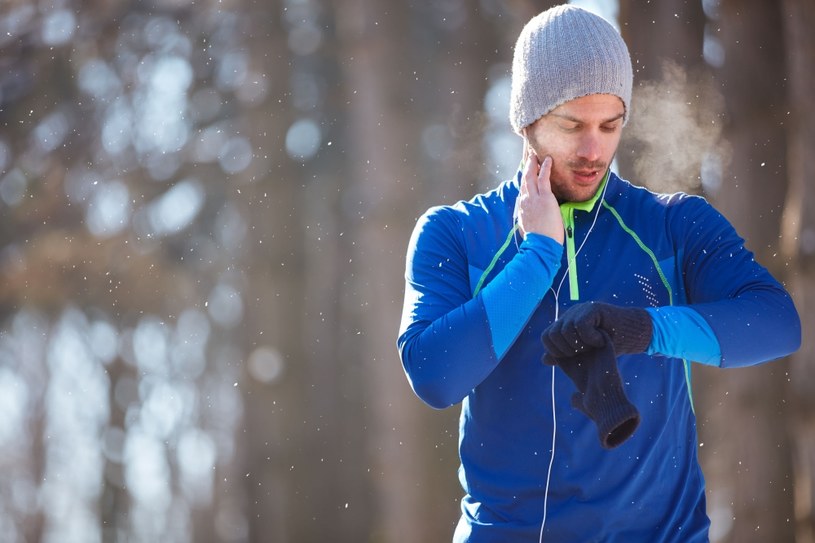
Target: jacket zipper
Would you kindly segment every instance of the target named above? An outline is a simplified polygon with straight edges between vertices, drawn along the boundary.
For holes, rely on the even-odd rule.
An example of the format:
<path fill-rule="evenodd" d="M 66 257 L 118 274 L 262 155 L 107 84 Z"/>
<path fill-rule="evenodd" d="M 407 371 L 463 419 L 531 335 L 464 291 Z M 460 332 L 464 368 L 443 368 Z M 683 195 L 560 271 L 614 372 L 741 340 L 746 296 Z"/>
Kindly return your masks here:
<path fill-rule="evenodd" d="M 566 238 L 567 261 L 569 280 L 570 299 L 574 301 L 579 299 L 579 290 L 577 272 L 577 267 L 575 261 L 576 255 L 574 239 L 574 210 L 564 206 L 561 208 L 562 216 L 565 228 Z"/>

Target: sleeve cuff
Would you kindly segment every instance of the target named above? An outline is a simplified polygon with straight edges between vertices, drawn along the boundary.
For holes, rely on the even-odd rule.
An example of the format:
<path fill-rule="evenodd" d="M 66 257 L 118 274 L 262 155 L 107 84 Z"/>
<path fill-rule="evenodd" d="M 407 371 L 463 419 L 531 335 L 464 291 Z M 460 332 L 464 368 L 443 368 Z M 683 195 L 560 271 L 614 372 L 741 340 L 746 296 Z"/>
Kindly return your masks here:
<path fill-rule="evenodd" d="M 721 351 L 719 343 L 713 331 L 707 322 L 698 312 L 687 306 L 665 306 L 657 308 L 645 308 L 651 316 L 653 323 L 653 335 L 647 353 L 679 358 L 713 366 L 721 366 Z"/>

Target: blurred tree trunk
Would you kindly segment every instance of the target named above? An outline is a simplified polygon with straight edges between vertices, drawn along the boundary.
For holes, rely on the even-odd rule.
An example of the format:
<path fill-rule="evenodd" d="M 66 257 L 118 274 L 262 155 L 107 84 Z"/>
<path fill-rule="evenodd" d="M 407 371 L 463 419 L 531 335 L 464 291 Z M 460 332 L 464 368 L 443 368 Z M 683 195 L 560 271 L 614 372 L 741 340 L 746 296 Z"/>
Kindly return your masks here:
<path fill-rule="evenodd" d="M 356 208 L 357 219 L 352 226 L 357 243 L 351 255 L 355 265 L 347 286 L 349 307 L 353 304 L 352 320 L 358 324 L 357 351 L 366 383 L 365 456 L 369 462 L 366 475 L 373 489 L 375 506 L 371 511 L 371 540 L 385 542 L 435 540 L 429 535 L 430 525 L 416 520 L 426 518 L 429 490 L 421 484 L 426 480 L 419 451 L 421 434 L 420 406 L 407 387 L 395 349 L 403 287 L 403 252 L 413 221 L 412 169 L 416 163 L 413 110 L 408 96 L 411 88 L 411 58 L 410 11 L 404 3 L 383 4 L 370 0 L 350 0 L 338 12 L 338 25 L 342 39 L 348 117 L 346 141 L 355 160 L 350 168 L 348 203 Z"/>
<path fill-rule="evenodd" d="M 351 114 L 348 110 L 349 98 L 353 99 L 355 86 L 350 91 L 341 66 L 356 59 L 347 56 L 338 25 L 344 5 L 335 3 L 320 10 L 323 45 L 317 53 L 293 62 L 293 79 L 309 78 L 321 84 L 324 98 L 319 107 L 321 117 L 332 121 L 321 123 L 321 145 L 318 154 L 302 166 L 301 179 L 305 180 L 299 189 L 303 260 L 302 320 L 306 378 L 302 391 L 312 425 L 304 435 L 300 461 L 306 461 L 309 467 L 301 486 L 305 499 L 301 500 L 303 521 L 311 524 L 293 540 L 326 541 L 367 541 L 375 523 L 370 511 L 376 510 L 376 497 L 372 491 L 372 482 L 367 476 L 370 463 L 367 454 L 371 437 L 366 426 L 369 392 L 364 350 L 359 340 L 364 329 L 359 321 L 360 295 L 354 288 L 358 277 L 372 275 L 372 270 L 359 271 L 354 256 L 357 240 L 354 233 L 359 218 L 354 183 L 356 140 L 348 137 L 346 130 Z M 303 118 L 311 117 L 310 112 L 304 111 Z"/>
<path fill-rule="evenodd" d="M 224 467 L 214 510 L 228 512 L 225 519 L 241 513 L 248 525 L 247 541 L 316 541 L 320 529 L 314 496 L 309 492 L 308 481 L 314 467 L 312 456 L 319 453 L 309 446 L 309 436 L 318 426 L 309 411 L 307 355 L 304 340 L 303 298 L 304 294 L 303 204 L 299 191 L 300 172 L 297 164 L 288 158 L 284 145 L 285 135 L 295 117 L 289 99 L 293 56 L 287 45 L 287 32 L 282 19 L 284 9 L 279 2 L 261 3 L 246 2 L 248 43 L 252 50 L 251 59 L 267 78 L 270 86 L 267 99 L 259 110 L 240 119 L 250 134 L 257 134 L 260 147 L 255 160 L 265 165 L 254 180 L 235 179 L 230 182 L 239 185 L 232 198 L 249 227 L 243 259 L 236 267 L 246 271 L 246 324 L 239 335 L 245 363 L 241 382 L 244 412 L 242 430 L 235 432 L 240 458 L 238 465 Z M 252 356 L 279 357 L 281 374 L 272 381 L 264 382 L 251 368 Z M 236 524 L 235 541 L 242 541 Z"/>
<path fill-rule="evenodd" d="M 634 74 L 634 84 L 631 108 L 634 117 L 644 113 L 637 100 L 638 93 L 645 85 L 662 80 L 665 75 L 666 63 L 672 63 L 693 74 L 694 79 L 702 78 L 702 73 L 707 71 L 703 56 L 704 29 L 706 20 L 701 1 L 689 2 L 685 0 L 661 0 L 657 2 L 642 2 L 638 0 L 619 0 L 619 14 L 620 30 L 629 48 Z M 620 175 L 638 184 L 646 184 L 648 180 L 636 176 L 635 161 L 645 149 L 642 141 L 634 137 L 630 130 L 624 130 L 616 158 Z M 672 127 L 664 126 L 661 130 L 668 131 Z"/>
<path fill-rule="evenodd" d="M 726 98 L 727 116 L 724 135 L 732 148 L 732 161 L 724 167 L 721 187 L 714 202 L 743 236 L 759 262 L 768 267 L 776 277 L 783 278 L 787 270 L 779 254 L 780 221 L 787 193 L 786 142 L 787 104 L 785 84 L 787 79 L 783 43 L 777 38 L 783 34 L 780 6 L 774 0 L 722 0 L 719 32 L 726 57 L 718 74 Z M 793 540 L 793 496 L 788 428 L 789 413 L 787 399 L 788 363 L 783 360 L 756 367 L 728 371 L 701 369 L 698 380 L 705 388 L 697 409 L 702 422 L 703 457 L 706 462 L 714 530 L 726 531 L 726 526 L 715 526 L 717 519 L 733 520 L 725 540 L 740 543 Z"/>
<path fill-rule="evenodd" d="M 811 156 L 815 143 L 815 110 L 812 105 L 812 98 L 815 93 L 815 73 L 812 62 L 815 57 L 815 40 L 811 31 L 815 24 L 815 4 L 810 0 L 786 0 L 783 4 L 783 31 L 788 79 L 789 114 L 784 118 L 788 143 L 786 159 L 789 183 L 782 227 L 782 254 L 790 263 L 785 275 L 802 319 L 803 341 L 801 350 L 791 357 L 789 388 L 793 415 L 790 426 L 794 451 L 795 525 L 797 543 L 815 543 L 815 398 L 812 393 L 815 388 L 815 370 L 812 365 L 815 355 L 815 343 L 808 332 L 815 329 L 815 189 L 812 182 L 815 177 L 815 165 Z"/>

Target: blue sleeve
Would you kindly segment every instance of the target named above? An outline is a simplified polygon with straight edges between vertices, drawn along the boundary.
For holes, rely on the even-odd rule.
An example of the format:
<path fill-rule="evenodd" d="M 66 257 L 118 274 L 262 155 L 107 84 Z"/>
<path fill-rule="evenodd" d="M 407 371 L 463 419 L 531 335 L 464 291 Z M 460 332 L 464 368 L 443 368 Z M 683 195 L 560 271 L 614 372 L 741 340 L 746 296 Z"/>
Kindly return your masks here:
<path fill-rule="evenodd" d="M 801 325 L 798 313 L 788 292 L 754 257 L 730 223 L 702 198 L 694 197 L 687 200 L 687 205 L 678 206 L 672 220 L 671 230 L 679 231 L 681 268 L 688 305 L 702 317 L 714 334 L 721 352 L 720 367 L 738 367 L 754 365 L 789 355 L 797 350 L 801 343 Z"/>
<path fill-rule="evenodd" d="M 525 325 L 543 297 L 560 265 L 562 246 L 552 239 L 541 236 L 530 235 L 521 243 L 519 253 L 475 296 L 471 295 L 467 254 L 460 236 L 461 227 L 450 214 L 440 213 L 436 210 L 421 217 L 413 233 L 407 254 L 405 297 L 399 338 L 397 344 L 404 369 L 414 392 L 429 405 L 436 408 L 448 407 L 459 402 L 491 373 Z"/>
<path fill-rule="evenodd" d="M 500 274 L 500 281 L 491 281 L 482 291 L 484 304 L 496 357 L 500 360 L 513 344 L 544 296 L 561 261 L 562 246 L 551 238 L 542 235 L 530 233 L 521 244 L 519 255 L 507 264 Z"/>
<path fill-rule="evenodd" d="M 647 350 L 647 354 L 656 354 L 688 360 L 719 367 L 721 360 L 721 353 L 719 344 L 713 331 L 705 319 L 696 311 L 686 306 L 666 306 L 658 308 L 645 308 L 651 316 L 653 324 L 653 331 L 652 340 Z"/>
<path fill-rule="evenodd" d="M 754 365 L 786 356 L 801 348 L 801 326 L 799 317 L 791 298 L 781 287 L 775 288 L 766 286 L 759 288 L 755 287 L 733 298 L 733 303 L 712 302 L 693 306 L 706 320 L 715 333 L 721 347 L 721 367 L 738 367 Z"/>

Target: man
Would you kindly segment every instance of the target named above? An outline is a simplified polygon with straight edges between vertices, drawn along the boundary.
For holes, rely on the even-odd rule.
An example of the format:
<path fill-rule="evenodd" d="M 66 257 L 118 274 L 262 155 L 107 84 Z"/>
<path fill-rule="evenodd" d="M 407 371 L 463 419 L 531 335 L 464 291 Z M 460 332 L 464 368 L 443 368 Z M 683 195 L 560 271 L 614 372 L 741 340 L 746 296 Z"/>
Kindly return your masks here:
<path fill-rule="evenodd" d="M 761 363 L 794 352 L 800 345 L 800 321 L 788 293 L 753 257 L 729 223 L 701 197 L 682 194 L 659 195 L 627 183 L 608 170 L 630 112 L 632 69 L 628 51 L 618 32 L 606 20 L 574 6 L 558 6 L 536 16 L 523 29 L 514 51 L 510 116 L 513 128 L 524 140 L 524 164 L 514 179 L 468 201 L 430 209 L 418 220 L 408 249 L 404 311 L 398 344 L 405 372 L 416 394 L 435 409 L 461 403 L 460 436 L 462 515 L 454 536 L 455 542 L 699 542 L 709 540 L 703 477 L 697 458 L 696 426 L 690 386 L 690 361 L 727 368 Z"/>

